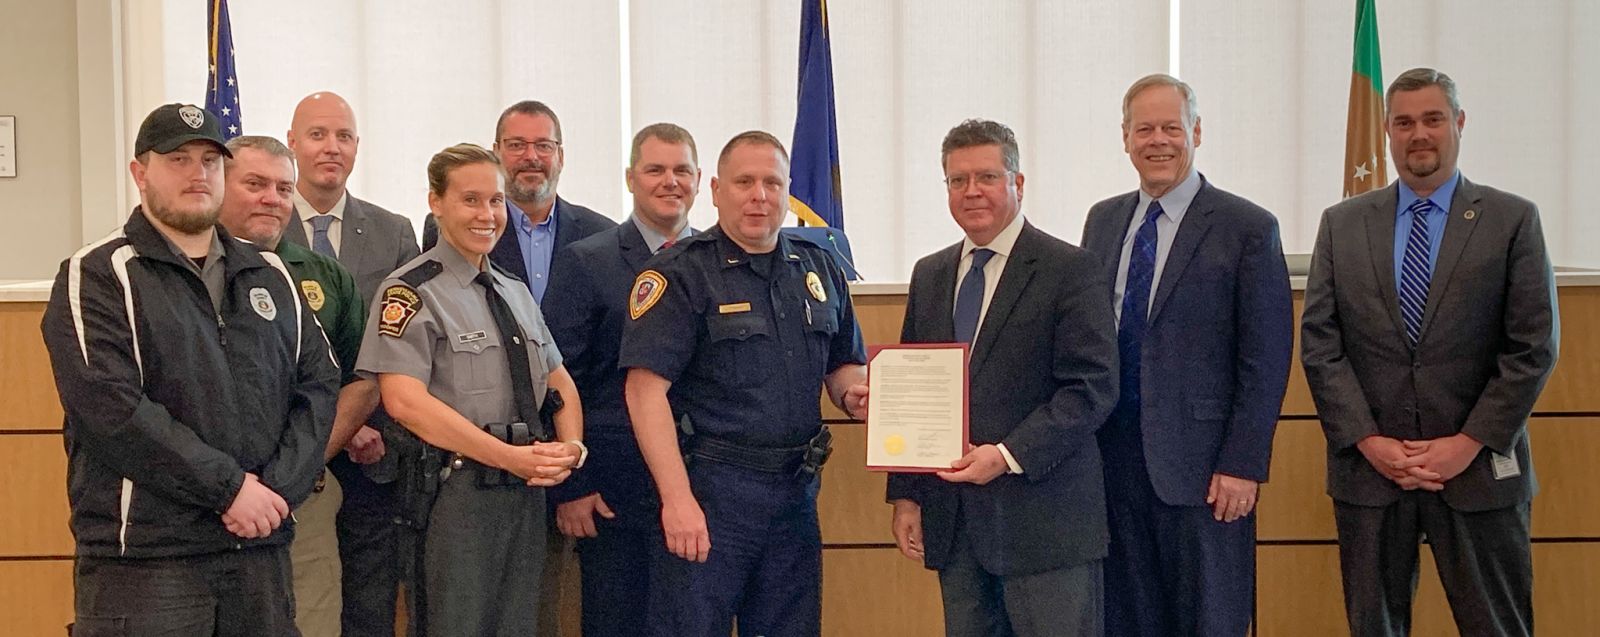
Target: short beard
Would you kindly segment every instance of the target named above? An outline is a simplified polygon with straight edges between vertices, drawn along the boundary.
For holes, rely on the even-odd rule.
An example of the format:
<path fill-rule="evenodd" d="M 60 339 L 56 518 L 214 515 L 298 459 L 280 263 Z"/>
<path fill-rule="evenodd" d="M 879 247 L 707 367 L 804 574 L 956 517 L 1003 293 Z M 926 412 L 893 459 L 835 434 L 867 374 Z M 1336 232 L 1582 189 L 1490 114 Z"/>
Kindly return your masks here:
<path fill-rule="evenodd" d="M 549 171 L 549 166 L 547 163 L 543 168 L 546 173 L 546 178 L 541 185 L 533 188 L 524 187 L 515 177 L 515 173 L 507 178 L 506 183 L 507 196 L 512 202 L 533 203 L 543 203 L 553 198 L 559 175 Z"/>
<path fill-rule="evenodd" d="M 199 235 L 216 226 L 220 211 L 220 197 L 211 208 L 194 213 L 188 213 L 176 210 L 158 195 L 148 191 L 145 195 L 148 200 L 145 210 L 164 225 L 186 235 Z"/>

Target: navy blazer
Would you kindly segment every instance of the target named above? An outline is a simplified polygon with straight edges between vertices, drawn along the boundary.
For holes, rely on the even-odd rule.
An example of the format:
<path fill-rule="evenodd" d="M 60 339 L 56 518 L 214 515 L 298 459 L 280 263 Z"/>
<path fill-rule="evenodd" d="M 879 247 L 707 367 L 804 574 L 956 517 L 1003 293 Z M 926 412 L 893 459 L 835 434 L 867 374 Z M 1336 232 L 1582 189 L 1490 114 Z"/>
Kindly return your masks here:
<path fill-rule="evenodd" d="M 637 275 L 653 255 L 634 222 L 628 221 L 573 242 L 556 253 L 551 270 L 563 273 L 551 279 L 541 310 L 582 399 L 585 439 L 589 441 L 590 455 L 585 467 L 572 475 L 566 488 L 550 491 L 555 500 L 565 500 L 599 492 L 624 522 L 636 521 L 648 529 L 659 523 L 654 487 L 632 432 L 623 392 L 626 371 L 617 367 L 624 324 L 629 320 L 628 297 Z"/>
<path fill-rule="evenodd" d="M 1202 184 L 1180 223 L 1154 295 L 1139 362 L 1121 361 L 1141 366 L 1141 428 L 1144 457 L 1154 492 L 1169 506 L 1204 506 L 1213 472 L 1264 483 L 1268 476 L 1272 442 L 1286 388 L 1293 347 L 1293 316 L 1291 292 L 1277 220 L 1271 213 L 1245 199 L 1217 188 L 1202 178 Z M 1091 209 L 1083 232 L 1083 245 L 1100 256 L 1103 270 L 1114 288 L 1121 252 L 1139 197 L 1137 190 L 1097 203 Z"/>
<path fill-rule="evenodd" d="M 556 205 L 559 215 L 552 255 L 557 254 L 567 245 L 601 231 L 618 225 L 615 221 L 586 207 L 570 203 L 558 196 Z M 490 253 L 491 261 L 505 271 L 513 274 L 531 290 L 531 286 L 526 282 L 530 277 L 525 268 L 517 234 L 512 225 L 514 221 L 508 219 L 507 228 Z M 437 242 L 437 223 L 431 214 L 425 218 L 422 243 L 422 251 L 430 250 Z M 556 260 L 553 255 L 550 276 L 551 284 L 560 278 Z"/>
<path fill-rule="evenodd" d="M 1118 378 L 1114 317 L 1106 300 L 1109 286 L 1097 259 L 1090 253 L 1051 236 L 1025 223 L 997 284 L 969 358 L 970 442 L 975 445 L 1003 442 L 1025 473 L 1001 475 L 986 485 L 948 483 L 931 474 L 890 474 L 886 499 L 911 499 L 921 505 L 926 567 L 939 570 L 948 564 L 959 525 L 977 560 L 988 573 L 1005 576 L 1041 573 L 1106 557 L 1108 537 L 1100 452 L 1095 436 L 1116 403 Z M 954 341 L 953 309 L 956 277 L 961 248 L 959 243 L 921 259 L 913 269 L 901 339 L 903 343 Z"/>

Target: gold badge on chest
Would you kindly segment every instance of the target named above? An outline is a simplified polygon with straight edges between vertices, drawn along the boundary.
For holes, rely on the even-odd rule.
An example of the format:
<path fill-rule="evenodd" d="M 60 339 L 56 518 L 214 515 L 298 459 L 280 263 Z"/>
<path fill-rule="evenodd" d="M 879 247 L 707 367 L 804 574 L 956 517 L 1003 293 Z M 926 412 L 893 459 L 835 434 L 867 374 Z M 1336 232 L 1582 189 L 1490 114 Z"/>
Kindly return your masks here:
<path fill-rule="evenodd" d="M 313 311 L 320 311 L 323 307 L 325 303 L 325 296 L 319 282 L 312 280 L 302 280 L 300 284 L 308 304 Z"/>
<path fill-rule="evenodd" d="M 819 302 L 827 302 L 827 294 L 820 278 L 816 272 L 807 272 L 806 277 L 806 287 L 813 297 Z"/>

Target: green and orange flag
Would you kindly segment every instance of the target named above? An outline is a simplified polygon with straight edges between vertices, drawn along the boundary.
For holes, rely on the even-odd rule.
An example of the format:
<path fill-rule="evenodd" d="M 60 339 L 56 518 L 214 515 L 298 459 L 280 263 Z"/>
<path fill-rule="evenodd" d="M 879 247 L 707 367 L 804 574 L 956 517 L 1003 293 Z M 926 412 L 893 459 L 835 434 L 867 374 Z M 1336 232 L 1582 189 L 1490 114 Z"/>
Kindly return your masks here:
<path fill-rule="evenodd" d="M 1353 70 L 1350 88 L 1343 188 L 1343 197 L 1349 197 L 1386 186 L 1388 182 L 1384 142 L 1384 109 L 1380 53 L 1374 0 L 1357 0 L 1357 13 L 1355 26 Z"/>

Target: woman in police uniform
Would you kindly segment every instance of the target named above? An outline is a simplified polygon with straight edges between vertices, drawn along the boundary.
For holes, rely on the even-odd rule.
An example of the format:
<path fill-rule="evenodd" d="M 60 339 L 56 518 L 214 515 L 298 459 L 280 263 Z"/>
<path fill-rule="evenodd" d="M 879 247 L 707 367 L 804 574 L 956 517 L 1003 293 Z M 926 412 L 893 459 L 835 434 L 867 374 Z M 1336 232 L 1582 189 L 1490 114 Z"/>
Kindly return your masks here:
<path fill-rule="evenodd" d="M 497 157 L 481 147 L 463 143 L 438 152 L 428 164 L 429 204 L 443 241 L 389 276 L 370 315 L 358 365 L 361 374 L 377 379 L 387 413 L 424 442 L 444 451 L 441 460 L 422 471 L 430 489 L 437 489 L 422 537 L 420 601 L 415 623 L 430 637 L 449 635 L 527 635 L 535 633 L 544 542 L 546 506 L 543 488 L 561 483 L 582 460 L 581 411 L 576 389 L 527 287 L 494 268 L 486 257 L 506 228 L 503 178 Z M 557 391 L 566 404 L 554 415 L 556 442 L 534 442 L 547 387 Z"/>

